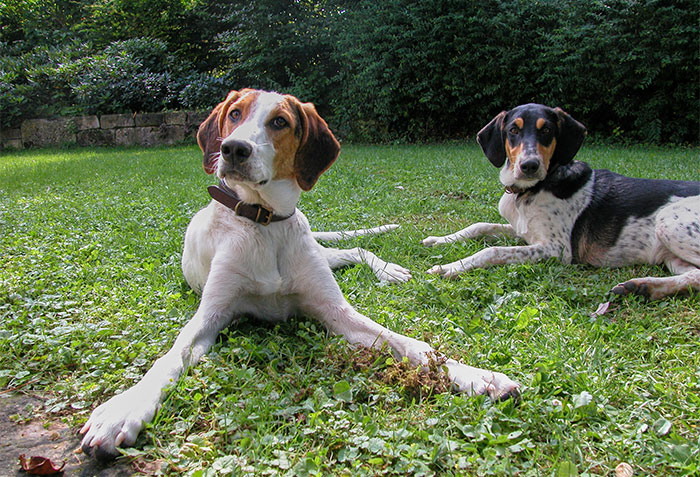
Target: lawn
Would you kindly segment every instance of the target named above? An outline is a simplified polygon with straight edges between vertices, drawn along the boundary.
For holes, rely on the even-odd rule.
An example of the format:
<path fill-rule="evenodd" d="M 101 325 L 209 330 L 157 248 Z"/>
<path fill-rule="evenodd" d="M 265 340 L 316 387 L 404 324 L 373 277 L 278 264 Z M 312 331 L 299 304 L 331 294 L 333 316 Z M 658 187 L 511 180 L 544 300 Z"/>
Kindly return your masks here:
<path fill-rule="evenodd" d="M 428 340 L 446 354 L 476 366 L 501 371 L 523 384 L 521 402 L 499 402 L 411 387 L 408 371 L 383 352 L 370 355 L 352 349 L 303 315 L 275 327 L 249 319 L 225 331 L 208 356 L 179 380 L 152 423 L 127 453 L 137 466 L 173 475 L 301 474 L 338 475 L 612 475 L 617 464 L 627 461 L 638 475 L 697 475 L 700 463 L 700 295 L 648 302 L 633 296 L 616 301 L 610 314 L 590 316 L 614 284 L 634 276 L 667 274 L 663 267 L 641 266 L 617 270 L 562 265 L 554 261 L 473 271 L 451 281 L 425 274 L 432 265 L 450 262 L 484 248 L 483 239 L 429 249 L 419 243 L 424 236 L 450 233 L 476 221 L 500 221 L 496 206 L 501 191 L 495 170 L 474 145 L 448 144 L 427 146 L 344 146 L 339 160 L 299 203 L 315 230 L 349 229 L 396 222 L 402 227 L 386 235 L 348 240 L 341 246 L 362 246 L 413 271 L 414 280 L 402 285 L 380 285 L 366 266 L 352 266 L 334 273 L 349 301 L 361 312 L 392 329 Z M 179 329 L 194 313 L 200 299 L 189 290 L 179 270 L 183 236 L 190 217 L 210 200 L 205 187 L 215 181 L 203 172 L 197 146 L 146 149 L 48 150 L 1 153 L 0 167 L 0 389 L 43 396 L 44 409 L 29 410 L 27 418 L 45 413 L 61 417 L 77 430 L 94 406 L 134 384 L 172 343 Z M 629 175 L 700 180 L 698 149 L 585 146 L 577 158 Z"/>

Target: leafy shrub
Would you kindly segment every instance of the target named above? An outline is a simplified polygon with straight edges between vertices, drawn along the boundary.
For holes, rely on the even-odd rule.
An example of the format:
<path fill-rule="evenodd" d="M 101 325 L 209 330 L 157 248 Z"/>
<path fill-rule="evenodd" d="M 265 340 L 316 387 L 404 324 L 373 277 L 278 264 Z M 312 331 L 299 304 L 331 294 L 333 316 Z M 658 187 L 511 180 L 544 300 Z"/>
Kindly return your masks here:
<path fill-rule="evenodd" d="M 116 42 L 109 45 L 102 54 L 80 61 L 82 72 L 76 76 L 71 86 L 77 104 L 85 113 L 98 114 L 134 111 L 159 111 L 168 106 L 174 94 L 171 88 L 172 78 L 170 71 L 176 64 L 175 59 L 168 54 L 167 47 L 162 41 L 152 39 L 139 38 L 131 40 Z"/>
<path fill-rule="evenodd" d="M 697 46 L 699 5 L 696 0 L 615 0 L 504 0 L 416 2 L 412 0 L 324 0 L 281 2 L 273 0 L 217 2 L 206 0 L 180 2 L 128 0 L 109 2 L 72 2 L 67 10 L 56 0 L 45 2 L 0 3 L 0 18 L 7 28 L 0 28 L 0 123 L 4 126 L 35 116 L 212 107 L 230 88 L 255 87 L 283 91 L 313 102 L 339 135 L 361 141 L 423 141 L 470 137 L 497 112 L 525 102 L 540 102 L 568 110 L 594 134 L 628 141 L 662 143 L 698 143 L 700 56 Z M 147 30 L 151 38 L 137 37 Z"/>
<path fill-rule="evenodd" d="M 72 114 L 76 111 L 73 105 L 73 97 L 68 83 L 72 74 L 70 66 L 87 53 L 83 45 L 72 41 L 54 46 L 39 46 L 26 51 L 22 48 L 0 44 L 0 111 L 2 111 L 0 125 L 6 127 L 19 125 L 20 119 L 28 117 L 48 117 L 61 114 Z"/>
<path fill-rule="evenodd" d="M 214 76 L 206 73 L 192 73 L 180 81 L 179 93 L 177 98 L 179 105 L 186 109 L 195 110 L 203 110 L 212 108 L 222 100 L 230 89 L 231 89 L 223 78 Z"/>
<path fill-rule="evenodd" d="M 593 132 L 609 136 L 615 128 L 631 140 L 649 142 L 697 142 L 697 97 L 700 73 L 700 57 L 697 47 L 697 2 L 682 0 L 673 3 L 662 0 L 637 1 L 541 0 L 537 2 L 506 0 L 414 2 L 410 0 L 365 1 L 356 2 L 343 13 L 336 50 L 342 69 L 334 108 L 337 121 L 357 138 L 370 141 L 439 139 L 445 137 L 470 137 L 495 114 L 523 102 L 540 102 L 567 109 Z"/>

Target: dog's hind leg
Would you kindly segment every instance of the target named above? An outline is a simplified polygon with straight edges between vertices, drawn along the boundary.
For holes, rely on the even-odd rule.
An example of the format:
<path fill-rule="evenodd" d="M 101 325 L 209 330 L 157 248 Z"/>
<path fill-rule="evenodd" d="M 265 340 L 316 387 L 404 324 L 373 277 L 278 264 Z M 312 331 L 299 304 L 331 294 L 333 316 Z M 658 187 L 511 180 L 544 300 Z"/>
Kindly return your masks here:
<path fill-rule="evenodd" d="M 327 248 L 319 245 L 321 252 L 331 269 L 335 269 L 354 264 L 367 264 L 380 281 L 390 283 L 398 283 L 405 282 L 411 279 L 411 274 L 409 270 L 396 264 L 384 261 L 371 252 L 361 248 L 343 249 Z M 385 233 L 400 227 L 394 223 L 371 228 L 346 231 L 324 232 L 312 232 L 313 239 L 332 242 L 359 236 Z"/>
<path fill-rule="evenodd" d="M 388 224 L 367 229 L 363 229 L 344 231 L 320 232 L 312 232 L 312 235 L 315 240 L 335 242 L 345 239 L 366 235 L 373 235 L 385 233 L 394 230 L 400 226 L 396 224 Z"/>
<path fill-rule="evenodd" d="M 668 277 L 656 277 L 636 278 L 615 286 L 611 292 L 623 295 L 633 293 L 643 295 L 655 300 L 679 293 L 687 293 L 692 289 L 700 292 L 700 197 L 696 196 L 683 199 L 665 207 L 658 214 L 656 220 L 656 235 L 663 247 L 664 262 L 674 276 Z"/>
<path fill-rule="evenodd" d="M 367 264 L 380 281 L 390 283 L 398 283 L 405 282 L 411 279 L 411 274 L 409 270 L 396 264 L 387 262 L 381 259 L 373 253 L 367 250 L 358 247 L 350 249 L 339 249 L 322 247 L 319 245 L 322 254 L 331 269 L 339 268 L 353 264 Z"/>
<path fill-rule="evenodd" d="M 700 292 L 700 269 L 694 268 L 682 274 L 666 277 L 649 277 L 632 279 L 617 285 L 612 289 L 612 293 L 620 295 L 635 294 L 647 297 L 653 300 L 661 299 L 668 296 L 678 294 L 687 293 L 692 289 Z"/>

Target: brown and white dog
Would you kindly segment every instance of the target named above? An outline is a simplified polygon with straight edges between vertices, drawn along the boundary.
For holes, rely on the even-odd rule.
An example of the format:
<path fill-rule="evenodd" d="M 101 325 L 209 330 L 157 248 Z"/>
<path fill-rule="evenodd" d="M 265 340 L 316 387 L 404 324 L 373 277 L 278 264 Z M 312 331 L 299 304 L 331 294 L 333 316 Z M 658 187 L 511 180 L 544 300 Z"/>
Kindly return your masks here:
<path fill-rule="evenodd" d="M 501 167 L 500 179 L 506 190 L 499 203 L 499 211 L 509 224 L 475 223 L 458 232 L 442 237 L 427 237 L 422 243 L 431 246 L 484 236 L 505 236 L 522 238 L 528 245 L 508 247 L 491 247 L 456 262 L 433 267 L 429 272 L 451 278 L 471 269 L 505 264 L 532 262 L 556 256 L 563 262 L 616 267 L 641 263 L 657 264 L 664 263 L 675 276 L 659 278 L 651 277 L 633 279 L 613 287 L 612 292 L 618 294 L 636 293 L 655 299 L 692 289 L 700 290 L 700 182 L 628 178 L 605 170 L 592 170 L 586 163 L 572 160 L 585 139 L 586 128 L 559 108 L 554 109 L 538 104 L 526 104 L 498 114 L 478 134 L 478 141 L 488 159 L 495 167 Z"/>
<path fill-rule="evenodd" d="M 83 449 L 100 457 L 117 455 L 117 447 L 132 445 L 144 424 L 151 421 L 161 401 L 165 388 L 175 382 L 186 367 L 194 365 L 213 344 L 219 332 L 244 314 L 271 321 L 283 320 L 299 312 L 318 319 L 333 334 L 344 336 L 350 343 L 370 347 L 388 346 L 397 357 L 406 357 L 415 365 L 427 365 L 434 351 L 427 343 L 391 331 L 359 313 L 346 301 L 332 274 L 330 266 L 336 253 L 323 248 L 315 241 L 306 218 L 296 207 L 302 191 L 311 189 L 319 177 L 335 160 L 339 152 L 339 144 L 312 104 L 302 103 L 294 97 L 254 90 L 232 91 L 200 127 L 198 137 L 204 156 L 204 168 L 216 173 L 222 183 L 210 190 L 215 200 L 194 216 L 186 232 L 182 264 L 184 275 L 192 288 L 201 292 L 201 303 L 195 315 L 181 331 L 171 349 L 159 359 L 137 384 L 97 407 L 81 431 Z M 444 367 L 456 390 L 472 394 L 488 393 L 494 399 L 517 393 L 518 385 L 503 374 L 472 367 L 447 359 Z"/>

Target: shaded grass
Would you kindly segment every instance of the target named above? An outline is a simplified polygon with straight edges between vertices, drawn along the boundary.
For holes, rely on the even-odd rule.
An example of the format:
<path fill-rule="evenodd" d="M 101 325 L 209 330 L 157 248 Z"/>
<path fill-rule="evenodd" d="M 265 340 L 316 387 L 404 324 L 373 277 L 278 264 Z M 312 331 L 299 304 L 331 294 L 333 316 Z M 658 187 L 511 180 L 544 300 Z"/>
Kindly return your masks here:
<path fill-rule="evenodd" d="M 451 144 L 426 146 L 344 146 L 340 159 L 299 204 L 316 230 L 356 228 L 398 222 L 402 228 L 387 235 L 347 240 L 342 246 L 364 246 L 387 260 L 412 268 L 414 280 L 399 286 L 379 285 L 367 267 L 350 267 L 334 274 L 348 298 L 358 310 L 390 328 L 429 341 L 445 353 L 472 365 L 502 371 L 525 385 L 520 406 L 449 394 L 416 395 L 376 377 L 394 365 L 388 353 L 355 368 L 342 363 L 359 359 L 355 353 L 304 316 L 273 327 L 251 319 L 225 331 L 209 355 L 176 384 L 156 418 L 129 452 L 136 461 L 156 461 L 167 474 L 217 475 L 226 473 L 339 474 L 571 475 L 571 467 L 581 474 L 608 475 L 621 460 L 631 464 L 639 475 L 679 475 L 696 473 L 700 443 L 700 300 L 698 295 L 650 303 L 634 297 L 621 300 L 613 314 L 595 318 L 589 316 L 613 285 L 633 276 L 667 274 L 661 267 L 639 266 L 616 270 L 561 265 L 556 260 L 473 271 L 452 282 L 423 273 L 434 264 L 451 262 L 486 247 L 482 239 L 432 249 L 419 245 L 423 236 L 450 233 L 476 221 L 501 221 L 496 208 L 501 192 L 496 173 L 475 146 Z M 0 154 L 0 255 L 0 386 L 46 396 L 44 411 L 62 414 L 77 427 L 96 404 L 131 386 L 165 350 L 200 302 L 185 284 L 179 266 L 184 231 L 192 215 L 209 201 L 204 187 L 214 181 L 202 172 L 197 147 L 31 151 Z M 585 147 L 578 158 L 628 175 L 700 180 L 697 149 L 624 148 Z"/>

